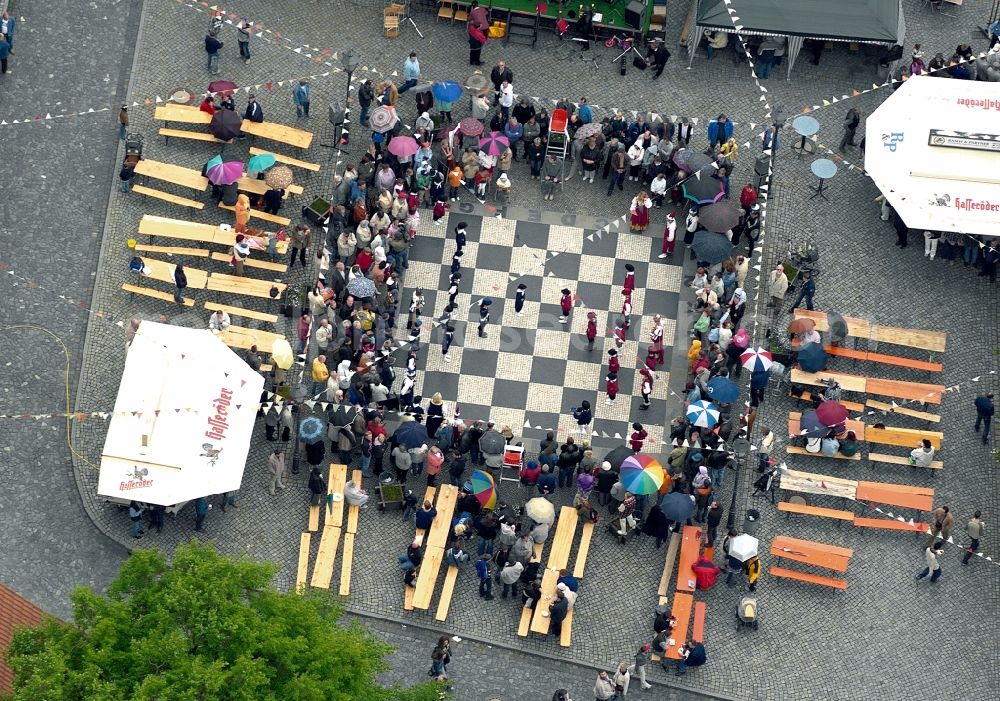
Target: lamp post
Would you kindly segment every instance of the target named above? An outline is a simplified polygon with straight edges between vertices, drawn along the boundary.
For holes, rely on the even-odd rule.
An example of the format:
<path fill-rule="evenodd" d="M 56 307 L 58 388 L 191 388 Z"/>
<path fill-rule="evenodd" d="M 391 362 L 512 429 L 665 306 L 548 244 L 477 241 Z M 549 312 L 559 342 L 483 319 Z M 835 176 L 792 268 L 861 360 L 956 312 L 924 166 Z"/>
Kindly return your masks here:
<path fill-rule="evenodd" d="M 345 107 L 345 113 L 344 124 L 350 124 L 350 115 L 351 95 L 350 95 L 352 75 L 360 63 L 360 53 L 351 47 L 341 57 L 341 63 L 343 68 L 347 74 L 347 82 L 344 105 Z M 347 146 L 349 142 L 349 129 L 345 126 L 341 128 L 340 145 Z"/>

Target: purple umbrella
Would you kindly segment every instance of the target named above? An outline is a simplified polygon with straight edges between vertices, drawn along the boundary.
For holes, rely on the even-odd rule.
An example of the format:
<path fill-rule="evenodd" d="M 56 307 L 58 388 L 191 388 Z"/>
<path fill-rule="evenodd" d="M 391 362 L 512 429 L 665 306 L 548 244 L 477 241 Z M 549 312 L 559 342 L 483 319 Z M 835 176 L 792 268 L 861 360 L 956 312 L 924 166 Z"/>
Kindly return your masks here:
<path fill-rule="evenodd" d="M 225 162 L 213 166 L 206 171 L 206 175 L 210 182 L 217 185 L 228 185 L 234 183 L 242 177 L 244 170 L 244 164 L 241 162 Z"/>
<path fill-rule="evenodd" d="M 481 138 L 480 143 L 480 150 L 491 156 L 500 156 L 510 146 L 508 138 L 499 132 L 492 131 L 485 137 Z"/>
<path fill-rule="evenodd" d="M 411 157 L 416 154 L 420 147 L 416 140 L 411 136 L 402 135 L 393 138 L 390 142 L 388 148 L 389 152 L 401 158 L 406 158 Z"/>

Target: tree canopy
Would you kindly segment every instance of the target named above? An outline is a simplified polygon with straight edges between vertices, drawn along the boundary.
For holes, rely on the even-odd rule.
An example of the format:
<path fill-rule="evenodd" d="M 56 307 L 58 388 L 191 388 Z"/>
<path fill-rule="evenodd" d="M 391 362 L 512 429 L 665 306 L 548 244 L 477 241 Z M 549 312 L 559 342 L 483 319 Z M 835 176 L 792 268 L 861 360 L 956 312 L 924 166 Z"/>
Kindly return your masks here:
<path fill-rule="evenodd" d="M 375 676 L 388 667 L 384 659 L 393 649 L 356 623 L 340 625 L 341 608 L 328 592 L 282 593 L 272 585 L 276 565 L 221 556 L 212 546 L 194 542 L 179 546 L 170 562 L 157 550 L 138 550 L 126 561 L 104 597 L 82 586 L 72 594 L 74 621 L 70 625 L 51 619 L 36 628 L 18 630 L 8 650 L 9 664 L 14 673 L 14 689 L 8 701 L 336 701 L 437 701 L 439 689 L 430 681 L 407 689 L 380 687 Z"/>

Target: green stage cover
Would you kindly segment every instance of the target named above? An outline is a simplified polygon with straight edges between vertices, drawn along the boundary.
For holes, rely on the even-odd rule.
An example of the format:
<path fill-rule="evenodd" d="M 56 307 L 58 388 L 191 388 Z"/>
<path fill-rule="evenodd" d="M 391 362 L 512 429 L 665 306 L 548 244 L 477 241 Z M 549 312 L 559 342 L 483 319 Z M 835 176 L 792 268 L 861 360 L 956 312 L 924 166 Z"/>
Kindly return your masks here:
<path fill-rule="evenodd" d="M 733 0 L 730 6 L 739 18 L 738 22 L 747 32 L 885 43 L 896 43 L 899 15 L 899 0 Z M 699 0 L 697 19 L 698 26 L 732 31 L 733 25 L 724 0 Z"/>

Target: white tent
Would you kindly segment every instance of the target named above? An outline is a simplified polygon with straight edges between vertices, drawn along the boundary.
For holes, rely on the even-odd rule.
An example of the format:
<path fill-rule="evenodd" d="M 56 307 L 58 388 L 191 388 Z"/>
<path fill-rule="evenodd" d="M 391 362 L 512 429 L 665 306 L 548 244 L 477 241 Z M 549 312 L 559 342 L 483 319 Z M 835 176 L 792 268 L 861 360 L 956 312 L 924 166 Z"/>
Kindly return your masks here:
<path fill-rule="evenodd" d="M 909 228 L 994 236 L 1000 229 L 1000 125 L 1000 83 L 917 76 L 909 79 L 866 120 L 865 169 Z"/>
<path fill-rule="evenodd" d="M 163 505 L 169 505 L 240 488 L 264 379 L 210 331 L 142 321 L 130 347 L 102 455 L 98 495 Z"/>

